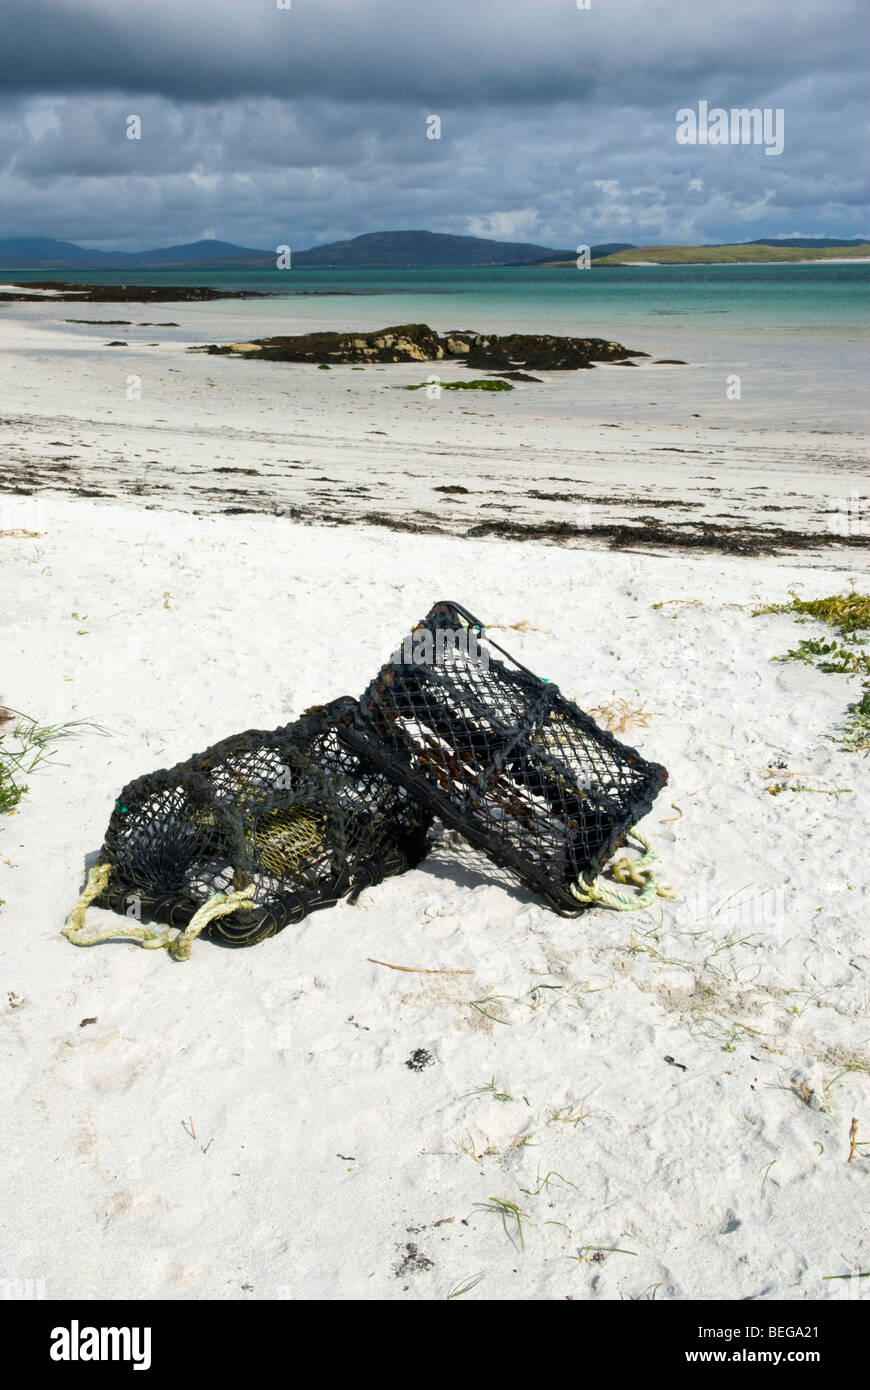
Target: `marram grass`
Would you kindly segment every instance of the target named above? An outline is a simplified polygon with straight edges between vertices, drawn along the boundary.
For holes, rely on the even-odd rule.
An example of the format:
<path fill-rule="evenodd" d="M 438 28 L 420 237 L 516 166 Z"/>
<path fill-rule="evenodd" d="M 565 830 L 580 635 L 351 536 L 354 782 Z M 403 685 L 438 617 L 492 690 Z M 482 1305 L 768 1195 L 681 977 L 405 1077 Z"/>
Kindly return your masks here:
<path fill-rule="evenodd" d="M 25 779 L 38 770 L 40 766 L 52 757 L 57 743 L 83 729 L 104 733 L 97 725 L 87 722 L 77 721 L 51 725 L 43 725 L 30 718 L 0 705 L 0 814 L 13 811 L 30 788 Z"/>
<path fill-rule="evenodd" d="M 802 599 L 792 591 L 789 603 L 766 605 L 753 611 L 753 616 L 772 613 L 791 613 L 798 616 L 799 621 L 815 620 L 826 624 L 840 635 L 841 641 L 824 642 L 814 639 L 802 639 L 796 648 L 775 659 L 779 661 L 795 660 L 814 665 L 821 671 L 851 675 L 862 675 L 862 698 L 849 705 L 843 734 L 835 737 L 835 742 L 846 752 L 865 752 L 870 750 L 870 652 L 865 634 L 870 628 L 870 594 L 859 593 L 854 588 L 845 594 L 827 596 L 815 599 Z"/>

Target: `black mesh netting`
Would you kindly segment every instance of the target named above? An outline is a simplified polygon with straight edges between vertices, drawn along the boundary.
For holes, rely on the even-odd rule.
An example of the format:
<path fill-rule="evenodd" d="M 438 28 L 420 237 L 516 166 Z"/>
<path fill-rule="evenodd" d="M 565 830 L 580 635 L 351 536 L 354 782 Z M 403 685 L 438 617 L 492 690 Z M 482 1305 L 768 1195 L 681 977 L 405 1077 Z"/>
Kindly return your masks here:
<path fill-rule="evenodd" d="M 255 944 L 308 914 L 413 866 L 422 858 L 431 815 L 366 759 L 360 757 L 336 736 L 337 722 L 355 710 L 355 702 L 344 698 L 313 710 L 294 723 L 271 732 L 251 731 L 231 737 L 177 766 L 138 778 L 122 790 L 109 825 L 99 862 L 112 865 L 110 881 L 95 902 L 119 912 L 181 929 L 211 896 L 254 886 L 253 907 L 210 921 L 205 934 L 236 947 Z"/>
<path fill-rule="evenodd" d="M 458 604 L 443 602 L 435 605 L 363 694 L 358 712 L 350 705 L 341 721 L 341 735 L 347 745 L 376 764 L 394 782 L 406 788 L 418 802 L 541 893 L 562 915 L 575 915 L 585 908 L 569 890 L 579 876 L 594 878 L 637 820 L 647 813 L 668 775 L 662 766 L 647 761 L 605 731 L 555 686 L 537 677 L 486 636 L 482 624 Z"/>

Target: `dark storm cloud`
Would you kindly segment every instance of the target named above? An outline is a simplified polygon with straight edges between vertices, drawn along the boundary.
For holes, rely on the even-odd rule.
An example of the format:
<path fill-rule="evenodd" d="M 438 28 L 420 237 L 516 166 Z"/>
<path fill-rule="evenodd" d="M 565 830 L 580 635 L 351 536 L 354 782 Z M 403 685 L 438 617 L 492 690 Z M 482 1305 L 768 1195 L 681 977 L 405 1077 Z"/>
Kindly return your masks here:
<path fill-rule="evenodd" d="M 389 226 L 416 226 L 570 245 L 585 240 L 720 240 L 785 232 L 857 234 L 864 230 L 860 173 L 864 160 L 864 0 L 773 0 L 712 4 L 688 0 L 592 0 L 588 11 L 571 0 L 294 0 L 288 11 L 269 0 L 156 0 L 141 5 L 113 0 L 0 0 L 3 99 L 0 103 L 0 236 L 42 232 L 92 242 L 136 246 L 193 238 L 206 232 L 257 246 L 288 239 L 296 246 Z M 783 155 L 767 159 L 760 148 L 680 147 L 674 139 L 675 111 L 704 99 L 712 105 L 783 107 L 787 139 Z M 425 118 L 432 112 L 443 118 L 442 140 L 426 141 Z M 127 141 L 125 119 L 134 112 L 142 118 L 143 139 Z"/>
<path fill-rule="evenodd" d="M 292 10 L 281 10 L 270 0 L 149 0 L 141 5 L 108 0 L 7 0 L 3 3 L 4 84 L 16 90 L 124 90 L 198 101 L 254 93 L 280 97 L 319 96 L 355 101 L 434 100 L 455 104 L 572 99 L 624 84 L 624 95 L 652 98 L 674 85 L 740 73 L 748 87 L 770 87 L 804 72 L 861 70 L 862 56 L 854 36 L 863 23 L 863 0 L 801 0 L 735 0 L 731 3 L 652 3 L 648 0 L 593 0 L 588 12 L 566 0 L 293 0 Z"/>

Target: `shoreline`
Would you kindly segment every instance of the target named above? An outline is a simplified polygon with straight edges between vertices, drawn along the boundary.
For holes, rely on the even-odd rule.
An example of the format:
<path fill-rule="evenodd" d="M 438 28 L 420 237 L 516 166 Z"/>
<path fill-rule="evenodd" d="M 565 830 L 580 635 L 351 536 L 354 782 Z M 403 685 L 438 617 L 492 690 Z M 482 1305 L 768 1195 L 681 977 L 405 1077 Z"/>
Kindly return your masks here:
<path fill-rule="evenodd" d="M 739 408 L 719 422 L 693 418 L 683 405 L 676 418 L 638 417 L 636 401 L 671 400 L 676 407 L 708 380 L 705 364 L 672 366 L 647 357 L 629 370 L 613 361 L 584 371 L 543 371 L 538 381 L 513 380 L 505 393 L 445 390 L 430 400 L 427 382 L 464 376 L 462 363 L 432 361 L 322 367 L 186 351 L 204 336 L 204 316 L 224 315 L 222 305 L 190 305 L 172 310 L 173 325 L 100 323 L 67 326 L 52 322 L 63 304 L 31 306 L 19 321 L 0 321 L 0 385 L 5 409 L 0 487 L 7 514 L 24 514 L 41 496 L 124 497 L 151 509 L 244 515 L 262 513 L 345 528 L 357 525 L 419 534 L 509 537 L 573 549 L 642 549 L 661 553 L 793 556 L 802 564 L 833 564 L 852 571 L 867 568 L 866 528 L 850 525 L 850 497 L 863 494 L 866 470 L 861 432 L 741 425 Z M 127 334 L 128 342 L 105 343 L 111 333 Z M 50 391 L 33 391 L 33 382 L 51 383 Z M 147 341 L 156 332 L 174 341 Z"/>
<path fill-rule="evenodd" d="M 0 285 L 0 303 L 26 302 L 41 298 L 64 303 L 158 303 L 207 302 L 229 299 L 261 299 L 267 297 L 259 291 L 247 290 L 223 291 L 206 287 L 159 285 L 154 286 L 94 284 L 90 285 L 66 281 L 35 281 L 19 284 L 12 282 Z"/>
<path fill-rule="evenodd" d="M 669 261 L 641 260 L 621 261 L 593 260 L 590 264 L 591 269 L 656 268 L 666 268 L 679 269 L 705 267 L 758 266 L 770 267 L 779 266 L 860 264 L 870 264 L 870 253 L 861 256 L 845 257 L 816 257 L 804 259 L 740 260 L 725 260 Z M 576 261 L 561 261 L 541 264 L 532 268 L 541 269 L 576 269 Z"/>

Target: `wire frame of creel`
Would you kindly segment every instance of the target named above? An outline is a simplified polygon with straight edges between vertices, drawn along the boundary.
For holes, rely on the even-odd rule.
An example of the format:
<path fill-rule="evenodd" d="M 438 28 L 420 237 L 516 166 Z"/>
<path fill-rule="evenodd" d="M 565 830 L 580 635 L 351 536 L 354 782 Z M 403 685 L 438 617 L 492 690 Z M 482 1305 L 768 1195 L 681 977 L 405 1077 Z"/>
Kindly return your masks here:
<path fill-rule="evenodd" d="M 270 732 L 251 730 L 227 739 L 178 766 L 143 777 L 125 787 L 112 815 L 101 857 L 114 865 L 110 883 L 96 904 L 146 920 L 181 928 L 214 893 L 235 891 L 253 885 L 253 906 L 210 922 L 206 934 L 229 945 L 253 945 L 308 915 L 412 866 L 423 857 L 431 816 L 370 762 L 348 748 L 337 736 L 337 720 L 355 709 L 355 702 L 343 699 L 310 712 L 292 724 Z"/>
<path fill-rule="evenodd" d="M 560 914 L 574 916 L 586 908 L 571 892 L 570 884 L 598 873 L 634 823 L 646 814 L 667 778 L 666 770 L 618 741 L 549 682 L 540 679 L 489 638 L 479 620 L 457 603 L 442 601 L 413 630 L 360 698 L 360 716 L 342 720 L 342 736 L 351 748 L 365 754 L 431 811 L 540 893 Z"/>

